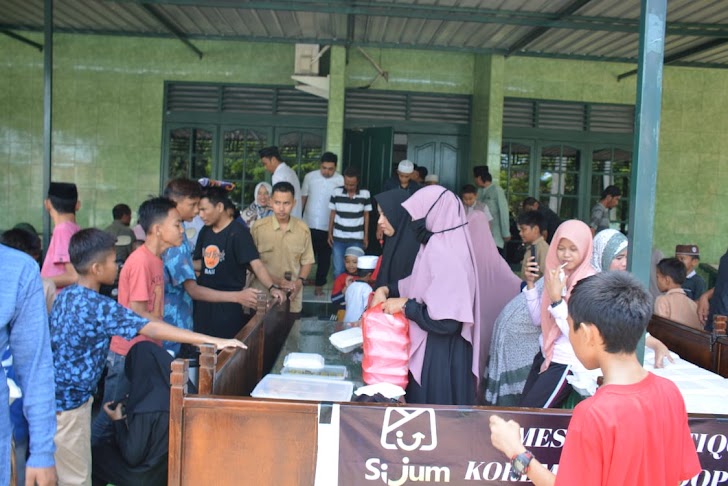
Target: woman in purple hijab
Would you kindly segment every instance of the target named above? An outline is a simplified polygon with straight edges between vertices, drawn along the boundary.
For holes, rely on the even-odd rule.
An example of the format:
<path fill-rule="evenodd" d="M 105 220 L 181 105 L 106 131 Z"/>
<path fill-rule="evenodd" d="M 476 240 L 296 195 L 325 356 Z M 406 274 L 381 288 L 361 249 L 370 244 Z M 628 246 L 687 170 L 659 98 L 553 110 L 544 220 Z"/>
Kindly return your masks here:
<path fill-rule="evenodd" d="M 410 348 L 409 381 L 405 398 L 408 403 L 472 405 L 475 401 L 480 364 L 480 307 L 476 259 L 463 206 L 456 195 L 441 186 L 433 185 L 419 190 L 402 204 L 413 220 L 411 224 L 420 244 L 411 275 L 399 281 L 398 285 L 391 284 L 377 288 L 372 305 L 384 301 L 384 311 L 388 313 L 403 312 L 410 321 Z"/>

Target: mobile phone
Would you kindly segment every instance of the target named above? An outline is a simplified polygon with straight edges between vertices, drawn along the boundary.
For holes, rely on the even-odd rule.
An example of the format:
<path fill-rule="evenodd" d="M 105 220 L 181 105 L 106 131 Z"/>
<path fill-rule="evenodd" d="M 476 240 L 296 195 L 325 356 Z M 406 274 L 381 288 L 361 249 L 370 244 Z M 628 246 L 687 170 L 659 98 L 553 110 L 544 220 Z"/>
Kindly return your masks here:
<path fill-rule="evenodd" d="M 532 257 L 536 262 L 536 250 L 535 245 L 531 245 L 529 251 L 530 249 L 530 257 Z"/>
<path fill-rule="evenodd" d="M 111 409 L 115 409 L 120 403 L 125 406 L 127 401 L 128 401 L 128 394 L 120 399 L 112 402 L 110 406 Z"/>

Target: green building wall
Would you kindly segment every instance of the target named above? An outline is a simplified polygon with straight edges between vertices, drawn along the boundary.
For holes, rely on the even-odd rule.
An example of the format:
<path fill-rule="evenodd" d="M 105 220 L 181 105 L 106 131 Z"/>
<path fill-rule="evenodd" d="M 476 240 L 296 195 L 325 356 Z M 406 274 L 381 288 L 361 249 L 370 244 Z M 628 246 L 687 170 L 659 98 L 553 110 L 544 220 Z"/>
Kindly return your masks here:
<path fill-rule="evenodd" d="M 54 79 L 52 180 L 77 182 L 81 204 L 77 219 L 82 226 L 105 226 L 111 222 L 111 208 L 121 201 L 135 208 L 149 195 L 159 192 L 164 80 L 269 84 L 284 85 L 293 84 L 294 46 L 279 44 L 218 42 L 195 42 L 205 55 L 201 61 L 181 43 L 173 40 L 98 36 L 56 35 L 54 43 Z M 40 230 L 42 213 L 42 183 L 43 55 L 36 50 L 4 36 L 0 41 L 0 94 L 3 109 L 0 113 L 0 173 L 2 177 L 0 228 L 6 228 L 20 221 L 29 221 Z"/>
<path fill-rule="evenodd" d="M 134 207 L 159 188 L 164 80 L 292 85 L 294 46 L 282 44 L 195 41 L 206 56 L 200 61 L 180 42 L 172 40 L 72 35 L 56 35 L 54 48 L 53 179 L 77 182 L 83 204 L 78 216 L 81 226 L 104 226 L 110 222 L 112 205 L 123 201 Z M 705 262 L 716 262 L 727 246 L 728 220 L 722 216 L 728 208 L 721 189 L 728 184 L 728 140 L 721 132 L 728 123 L 728 72 L 716 70 L 667 67 L 664 72 L 663 101 L 657 195 L 655 245 L 670 254 L 676 243 L 698 243 Z M 472 54 L 366 48 L 366 52 L 389 74 L 389 81 L 378 78 L 370 88 L 473 95 L 474 106 L 470 156 L 472 163 L 485 161 L 498 167 L 503 97 L 513 97 L 611 103 L 635 103 L 635 77 L 618 82 L 615 76 L 634 67 L 630 65 L 512 57 L 507 59 Z M 0 39 L 0 107 L 0 229 L 26 220 L 40 228 L 42 211 L 42 53 L 6 37 Z M 332 61 L 332 87 L 336 87 L 329 111 L 337 116 L 329 122 L 328 149 L 342 146 L 343 82 L 346 88 L 366 86 L 378 72 L 356 48 L 343 53 L 338 47 Z"/>

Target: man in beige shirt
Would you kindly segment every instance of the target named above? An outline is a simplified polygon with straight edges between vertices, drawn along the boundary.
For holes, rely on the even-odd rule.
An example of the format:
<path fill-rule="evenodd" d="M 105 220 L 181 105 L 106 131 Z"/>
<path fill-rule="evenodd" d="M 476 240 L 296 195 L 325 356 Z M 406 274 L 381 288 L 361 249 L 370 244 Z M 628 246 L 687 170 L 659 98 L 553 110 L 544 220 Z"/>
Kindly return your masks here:
<path fill-rule="evenodd" d="M 309 228 L 302 220 L 290 215 L 295 206 L 294 189 L 290 183 L 284 181 L 275 184 L 272 189 L 271 204 L 274 214 L 256 222 L 251 231 L 252 236 L 262 261 L 272 278 L 275 285 L 288 292 L 291 303 L 290 309 L 291 313 L 299 313 L 302 308 L 302 287 L 310 272 L 315 261 Z M 254 287 L 264 290 L 269 290 L 256 279 L 253 283 Z"/>
<path fill-rule="evenodd" d="M 702 331 L 703 326 L 699 320 L 696 303 L 686 295 L 685 291 L 681 288 L 686 278 L 686 269 L 683 263 L 676 258 L 667 258 L 661 260 L 657 265 L 657 281 L 658 287 L 663 294 L 656 298 L 654 308 L 654 314 L 688 326 Z"/>

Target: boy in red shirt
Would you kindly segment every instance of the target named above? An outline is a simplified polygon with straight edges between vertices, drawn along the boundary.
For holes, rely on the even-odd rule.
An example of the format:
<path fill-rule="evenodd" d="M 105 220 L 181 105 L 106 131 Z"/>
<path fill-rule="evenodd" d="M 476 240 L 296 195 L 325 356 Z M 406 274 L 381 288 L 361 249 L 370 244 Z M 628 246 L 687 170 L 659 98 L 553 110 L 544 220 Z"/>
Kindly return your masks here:
<path fill-rule="evenodd" d="M 522 445 L 519 425 L 512 420 L 507 422 L 494 414 L 490 420 L 492 446 L 509 456 L 516 475 L 525 474 L 536 485 L 676 485 L 697 475 L 701 468 L 690 432 L 684 402 L 677 387 L 670 381 L 647 372 L 638 361 L 635 351 L 652 313 L 651 297 L 637 280 L 625 272 L 605 272 L 584 279 L 575 286 L 570 298 L 568 322 L 573 330 L 569 337 L 577 357 L 587 369 L 601 368 L 605 380 L 595 395 L 579 403 L 574 410 L 556 476 L 536 459 Z"/>
<path fill-rule="evenodd" d="M 335 280 L 332 288 L 331 297 L 332 303 L 337 305 L 339 309 L 345 309 L 346 305 L 344 300 L 345 296 L 345 292 L 349 284 L 360 279 L 358 272 L 358 258 L 364 255 L 364 250 L 355 246 L 347 248 L 345 252 L 345 272 L 339 275 Z"/>
<path fill-rule="evenodd" d="M 167 198 L 157 197 L 146 201 L 139 207 L 139 221 L 146 233 L 146 241 L 128 257 L 120 273 L 118 303 L 150 321 L 164 321 L 164 273 L 161 255 L 165 250 L 181 244 L 183 239 L 183 229 L 181 216 L 176 208 L 176 203 Z M 142 340 L 150 340 L 146 336 L 139 335 L 130 340 L 120 336 L 112 336 L 107 362 L 108 373 L 106 377 L 103 403 L 123 399 L 129 391 L 129 384 L 124 374 L 124 365 L 125 357 L 132 346 Z M 113 433 L 111 422 L 105 413 L 99 413 L 94 420 L 92 435 L 92 443 L 97 444 L 112 437 Z"/>

